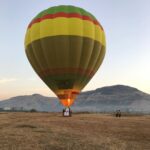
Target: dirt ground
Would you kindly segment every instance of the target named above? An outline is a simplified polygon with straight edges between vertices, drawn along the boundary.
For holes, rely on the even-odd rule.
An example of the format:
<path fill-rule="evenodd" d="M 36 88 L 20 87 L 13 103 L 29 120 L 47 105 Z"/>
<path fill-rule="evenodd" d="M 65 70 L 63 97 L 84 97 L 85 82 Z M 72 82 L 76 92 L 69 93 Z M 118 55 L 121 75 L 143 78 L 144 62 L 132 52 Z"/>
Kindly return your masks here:
<path fill-rule="evenodd" d="M 0 113 L 0 150 L 150 150 L 150 116 L 124 116 L 120 118 L 117 118 L 111 115 L 97 114 L 75 114 L 71 117 L 62 117 L 60 113 Z"/>

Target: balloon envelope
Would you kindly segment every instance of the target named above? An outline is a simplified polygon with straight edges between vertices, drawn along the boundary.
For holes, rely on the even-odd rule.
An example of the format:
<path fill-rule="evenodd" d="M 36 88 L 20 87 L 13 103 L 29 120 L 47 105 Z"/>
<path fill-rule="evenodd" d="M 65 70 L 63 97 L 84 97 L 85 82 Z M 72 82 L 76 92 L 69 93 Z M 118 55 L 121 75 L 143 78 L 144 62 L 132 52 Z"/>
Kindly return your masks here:
<path fill-rule="evenodd" d="M 58 97 L 61 101 L 64 106 L 70 106 L 73 102 L 77 95 L 84 87 L 90 80 L 96 72 L 100 66 L 102 62 L 105 55 L 105 36 L 103 28 L 93 15 L 81 8 L 76 7 L 72 6 L 55 6 L 47 9 L 38 14 L 31 22 L 28 27 L 25 38 L 25 49 L 27 57 L 32 66 L 36 72 L 40 77 L 47 85 Z"/>

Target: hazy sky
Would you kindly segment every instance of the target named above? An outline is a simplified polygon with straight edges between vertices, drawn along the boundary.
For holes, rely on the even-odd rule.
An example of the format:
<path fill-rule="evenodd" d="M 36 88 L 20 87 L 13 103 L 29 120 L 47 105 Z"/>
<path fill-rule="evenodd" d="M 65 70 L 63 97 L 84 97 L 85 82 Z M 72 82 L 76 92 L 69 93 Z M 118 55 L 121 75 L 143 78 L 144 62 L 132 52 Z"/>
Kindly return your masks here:
<path fill-rule="evenodd" d="M 100 87 L 117 84 L 123 84 L 135 87 L 145 92 L 150 93 L 150 0 L 80 0 L 0 0 L 0 70 L 0 99 L 8 98 L 13 96 L 37 93 L 49 96 L 55 96 L 52 92 L 41 80 L 32 69 L 26 57 L 24 49 L 24 38 L 27 26 L 33 17 L 42 10 L 52 6 L 64 4 L 69 5 L 73 5 L 81 7 L 92 13 L 100 21 L 106 33 L 107 49 L 104 61 L 100 69 L 84 89 L 84 91 L 89 90 L 93 90 Z"/>

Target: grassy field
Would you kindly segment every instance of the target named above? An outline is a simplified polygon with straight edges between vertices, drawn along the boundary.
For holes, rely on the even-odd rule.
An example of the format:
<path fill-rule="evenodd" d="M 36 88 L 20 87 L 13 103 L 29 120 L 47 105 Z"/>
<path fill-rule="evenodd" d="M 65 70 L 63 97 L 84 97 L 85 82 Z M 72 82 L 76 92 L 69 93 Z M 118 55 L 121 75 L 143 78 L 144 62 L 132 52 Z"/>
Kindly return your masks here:
<path fill-rule="evenodd" d="M 150 150 L 150 116 L 128 116 L 117 118 L 111 115 L 97 114 L 74 114 L 73 117 L 63 117 L 58 113 L 0 113 L 0 150 Z"/>

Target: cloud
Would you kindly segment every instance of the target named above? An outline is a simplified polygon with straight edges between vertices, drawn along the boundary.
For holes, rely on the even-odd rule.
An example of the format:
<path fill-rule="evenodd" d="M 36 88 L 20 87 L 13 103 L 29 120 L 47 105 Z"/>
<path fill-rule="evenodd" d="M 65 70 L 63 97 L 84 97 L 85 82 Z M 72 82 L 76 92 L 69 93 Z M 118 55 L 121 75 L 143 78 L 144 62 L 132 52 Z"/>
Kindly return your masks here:
<path fill-rule="evenodd" d="M 5 83 L 12 82 L 18 80 L 15 78 L 2 78 L 4 79 L 0 79 L 0 83 Z"/>

